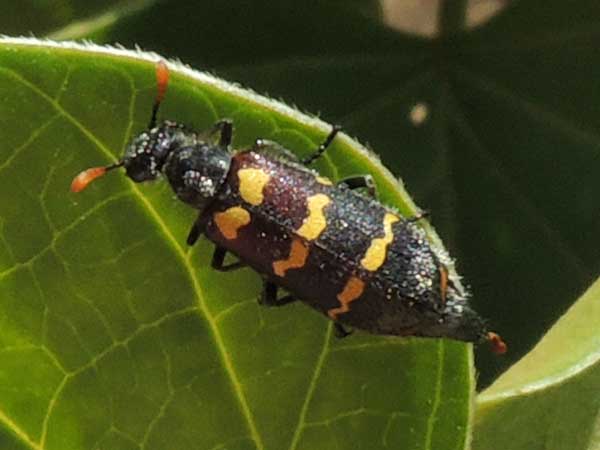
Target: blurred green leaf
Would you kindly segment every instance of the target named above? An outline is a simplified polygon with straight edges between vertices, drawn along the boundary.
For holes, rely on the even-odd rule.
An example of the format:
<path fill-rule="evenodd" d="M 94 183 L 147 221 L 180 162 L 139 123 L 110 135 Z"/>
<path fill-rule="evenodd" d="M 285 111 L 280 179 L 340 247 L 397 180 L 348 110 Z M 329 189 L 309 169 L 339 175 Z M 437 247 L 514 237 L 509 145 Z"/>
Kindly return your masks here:
<path fill-rule="evenodd" d="M 92 28 L 89 26 L 85 29 L 80 26 L 76 28 L 68 28 L 76 23 L 85 23 L 89 21 L 94 24 L 94 28 L 110 25 L 130 12 L 135 11 L 139 12 L 143 7 L 149 6 L 157 0 L 4 0 L 2 4 L 2 14 L 0 14 L 0 34 L 29 35 L 33 33 L 40 34 L 59 30 L 82 33 Z M 113 20 L 107 20 L 112 16 Z"/>
<path fill-rule="evenodd" d="M 558 322 L 532 351 L 503 375 L 492 385 L 478 396 L 472 449 L 477 450 L 542 450 L 549 449 L 572 450 L 598 450 L 600 442 L 600 278 Z"/>
<path fill-rule="evenodd" d="M 210 245 L 205 241 L 189 250 L 184 240 L 195 213 L 176 200 L 166 183 L 137 186 L 115 172 L 77 196 L 67 191 L 71 178 L 82 169 L 116 160 L 131 136 L 146 126 L 155 91 L 153 56 L 122 51 L 0 39 L 0 249 L 0 448 L 63 449 L 332 449 L 414 448 L 444 450 L 466 447 L 473 387 L 470 345 L 442 340 L 379 338 L 359 334 L 342 342 L 334 339 L 329 321 L 302 305 L 267 311 L 257 305 L 260 277 L 248 270 L 227 275 L 209 268 Z M 181 68 L 172 68 L 172 82 L 161 115 L 205 129 L 221 117 L 231 117 L 236 125 L 235 146 L 247 146 L 258 136 L 274 139 L 305 155 L 329 132 L 329 125 L 216 79 Z M 411 216 L 416 208 L 394 178 L 357 143 L 345 137 L 337 139 L 319 169 L 335 178 L 355 173 L 372 172 L 384 200 Z"/>
<path fill-rule="evenodd" d="M 112 26 L 121 22 L 134 15 L 138 15 L 151 8 L 159 1 L 157 0 L 125 0 L 117 2 L 104 1 L 99 3 L 103 3 L 104 8 L 95 14 L 89 14 L 79 19 L 69 21 L 45 34 L 45 37 L 55 40 L 63 40 L 74 39 L 85 37 L 92 39 L 101 40 L 103 32 L 107 32 Z"/>

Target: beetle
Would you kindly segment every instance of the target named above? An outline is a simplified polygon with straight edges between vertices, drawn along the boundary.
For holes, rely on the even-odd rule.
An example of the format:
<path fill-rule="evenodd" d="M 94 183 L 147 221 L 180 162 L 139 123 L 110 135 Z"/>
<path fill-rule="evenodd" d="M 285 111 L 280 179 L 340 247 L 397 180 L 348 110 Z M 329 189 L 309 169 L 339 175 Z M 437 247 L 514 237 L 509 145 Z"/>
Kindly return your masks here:
<path fill-rule="evenodd" d="M 299 299 L 334 320 L 337 335 L 343 337 L 350 333 L 349 329 L 359 329 L 373 334 L 446 338 L 475 343 L 489 341 L 495 353 L 505 353 L 506 345 L 496 333 L 488 331 L 484 320 L 467 304 L 469 293 L 450 275 L 445 262 L 450 260 L 443 250 L 431 244 L 418 222 L 424 215 L 406 219 L 377 200 L 375 186 L 370 176 L 354 176 L 335 183 L 307 167 L 323 155 L 340 131 L 340 126 L 334 126 L 328 135 L 309 157 L 302 160 L 276 142 L 258 139 L 251 148 L 232 151 L 233 125 L 230 120 L 220 120 L 207 132 L 199 133 L 175 121 L 157 122 L 157 112 L 167 89 L 169 74 L 166 64 L 162 61 L 157 64 L 157 92 L 148 128 L 132 140 L 121 160 L 109 166 L 91 168 L 80 173 L 72 182 L 71 191 L 79 192 L 104 173 L 122 167 L 133 182 L 153 181 L 163 174 L 179 199 L 199 211 L 186 242 L 192 246 L 202 234 L 216 245 L 211 267 L 226 272 L 249 266 L 263 276 L 264 280 L 260 303 L 267 306 L 283 306 Z M 224 264 L 227 252 L 237 256 L 238 262 Z M 278 296 L 280 287 L 290 294 Z"/>

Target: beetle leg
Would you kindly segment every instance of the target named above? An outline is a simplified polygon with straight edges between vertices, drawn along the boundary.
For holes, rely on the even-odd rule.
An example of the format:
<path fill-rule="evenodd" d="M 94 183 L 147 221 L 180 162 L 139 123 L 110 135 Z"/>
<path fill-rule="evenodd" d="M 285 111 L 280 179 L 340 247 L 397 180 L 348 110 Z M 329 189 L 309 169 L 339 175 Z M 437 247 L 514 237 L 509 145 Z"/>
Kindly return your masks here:
<path fill-rule="evenodd" d="M 231 271 L 236 270 L 245 266 L 246 264 L 241 261 L 238 261 L 224 266 L 224 260 L 227 253 L 227 249 L 217 246 L 213 254 L 211 266 L 216 270 L 223 272 L 227 272 Z"/>
<path fill-rule="evenodd" d="M 338 184 L 343 184 L 347 186 L 351 190 L 362 188 L 366 188 L 368 195 L 374 198 L 377 198 L 377 193 L 376 186 L 373 179 L 371 175 L 363 175 L 359 176 L 349 177 L 339 181 Z"/>
<path fill-rule="evenodd" d="M 416 215 L 412 217 L 407 219 L 410 222 L 416 222 L 424 218 L 426 218 L 430 216 L 430 212 L 426 210 L 423 210 Z"/>
<path fill-rule="evenodd" d="M 342 339 L 352 334 L 354 330 L 347 329 L 341 324 L 337 322 L 334 322 L 335 334 L 336 338 Z"/>
<path fill-rule="evenodd" d="M 342 128 L 340 125 L 333 125 L 332 130 L 326 138 L 317 148 L 315 152 L 311 155 L 301 161 L 303 164 L 308 165 L 318 159 L 328 148 L 335 137 Z"/>
<path fill-rule="evenodd" d="M 212 135 L 218 132 L 220 134 L 219 141 L 219 146 L 227 148 L 229 147 L 232 141 L 233 125 L 232 121 L 228 119 L 222 119 L 215 123 L 209 134 Z"/>
<path fill-rule="evenodd" d="M 189 246 L 193 246 L 200 236 L 204 233 L 206 225 L 206 219 L 201 212 L 197 218 L 194 222 L 187 237 L 186 241 Z"/>
<path fill-rule="evenodd" d="M 264 281 L 263 288 L 259 301 L 259 304 L 270 307 L 274 307 L 283 306 L 287 304 L 291 303 L 297 300 L 297 299 L 290 295 L 285 296 L 277 299 L 278 286 L 276 284 L 269 281 Z"/>

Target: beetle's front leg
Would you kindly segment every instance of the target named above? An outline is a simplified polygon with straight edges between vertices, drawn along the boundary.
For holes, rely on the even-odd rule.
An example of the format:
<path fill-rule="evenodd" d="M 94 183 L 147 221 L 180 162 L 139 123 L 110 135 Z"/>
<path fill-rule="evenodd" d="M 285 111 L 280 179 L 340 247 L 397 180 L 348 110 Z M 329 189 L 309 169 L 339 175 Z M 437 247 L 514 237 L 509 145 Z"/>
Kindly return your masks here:
<path fill-rule="evenodd" d="M 207 218 L 201 213 L 200 213 L 189 231 L 187 239 L 186 238 L 187 245 L 192 246 L 205 231 L 207 223 Z"/>
<path fill-rule="evenodd" d="M 335 334 L 336 338 L 342 339 L 352 334 L 354 330 L 347 329 L 341 324 L 337 322 L 334 322 Z"/>
<path fill-rule="evenodd" d="M 212 135 L 218 132 L 220 134 L 219 141 L 219 146 L 227 148 L 229 147 L 232 141 L 233 127 L 233 122 L 229 119 L 222 119 L 215 123 L 209 134 Z"/>
<path fill-rule="evenodd" d="M 274 283 L 269 281 L 264 281 L 263 285 L 263 289 L 259 301 L 260 304 L 264 306 L 276 307 L 285 305 L 293 302 L 297 300 L 297 299 L 290 295 L 285 296 L 280 298 L 277 297 L 278 286 Z"/>
<path fill-rule="evenodd" d="M 213 254 L 211 266 L 216 270 L 223 272 L 229 272 L 242 268 L 247 265 L 241 261 L 238 261 L 224 266 L 224 262 L 227 252 L 225 248 L 217 246 Z"/>

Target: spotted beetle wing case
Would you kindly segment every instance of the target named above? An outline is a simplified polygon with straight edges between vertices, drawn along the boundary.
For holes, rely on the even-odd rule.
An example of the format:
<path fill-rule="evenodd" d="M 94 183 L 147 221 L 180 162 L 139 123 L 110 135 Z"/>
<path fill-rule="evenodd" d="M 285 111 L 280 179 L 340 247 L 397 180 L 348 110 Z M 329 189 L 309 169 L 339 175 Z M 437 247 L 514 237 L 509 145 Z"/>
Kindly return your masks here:
<path fill-rule="evenodd" d="M 344 183 L 335 187 L 331 181 L 301 166 L 252 151 L 235 154 L 223 191 L 208 210 L 206 236 L 218 245 L 237 255 L 240 259 L 275 283 L 336 321 L 371 333 L 399 335 L 445 335 L 456 325 L 449 311 L 465 300 L 454 287 L 442 289 L 445 273 L 437 255 L 429 245 L 424 233 L 413 221 L 404 219 L 374 200 L 349 189 Z M 456 334 L 457 338 L 478 340 L 477 329 L 474 336 Z M 465 334 L 466 329 L 452 331 Z"/>

